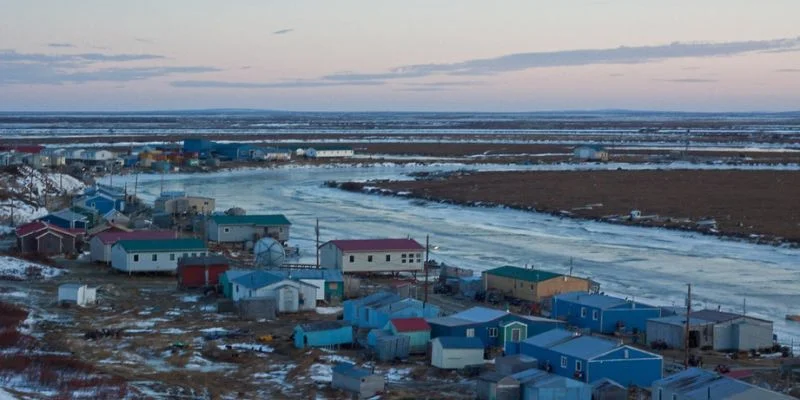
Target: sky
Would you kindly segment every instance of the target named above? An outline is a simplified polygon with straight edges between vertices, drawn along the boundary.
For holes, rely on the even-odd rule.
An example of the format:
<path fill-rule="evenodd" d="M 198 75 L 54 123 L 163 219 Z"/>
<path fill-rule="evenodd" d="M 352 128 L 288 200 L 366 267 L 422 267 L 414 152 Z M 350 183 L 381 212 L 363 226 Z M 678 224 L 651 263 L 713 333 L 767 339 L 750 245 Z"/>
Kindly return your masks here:
<path fill-rule="evenodd" d="M 559 0 L 335 0 L 235 0 L 136 0 L 0 0 L 0 111 L 121 111 L 234 108 L 310 111 L 520 111 L 618 109 L 694 111 L 784 111 L 800 109 L 800 0 Z"/>

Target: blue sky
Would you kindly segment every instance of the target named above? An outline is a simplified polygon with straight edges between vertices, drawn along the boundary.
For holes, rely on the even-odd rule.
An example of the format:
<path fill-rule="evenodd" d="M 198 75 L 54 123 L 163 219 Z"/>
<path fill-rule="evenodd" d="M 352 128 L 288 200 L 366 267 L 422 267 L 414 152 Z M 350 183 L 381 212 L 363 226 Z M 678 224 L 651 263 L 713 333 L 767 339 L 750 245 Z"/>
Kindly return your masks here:
<path fill-rule="evenodd" d="M 228 2 L 203 0 L 135 1 L 95 0 L 0 0 L 0 110 L 139 110 L 213 108 L 261 108 L 295 110 L 456 111 L 520 111 L 617 108 L 700 111 L 800 110 L 800 2 L 793 0 L 745 0 L 661 1 L 639 0 L 486 1 L 462 0 L 304 1 L 239 0 Z"/>

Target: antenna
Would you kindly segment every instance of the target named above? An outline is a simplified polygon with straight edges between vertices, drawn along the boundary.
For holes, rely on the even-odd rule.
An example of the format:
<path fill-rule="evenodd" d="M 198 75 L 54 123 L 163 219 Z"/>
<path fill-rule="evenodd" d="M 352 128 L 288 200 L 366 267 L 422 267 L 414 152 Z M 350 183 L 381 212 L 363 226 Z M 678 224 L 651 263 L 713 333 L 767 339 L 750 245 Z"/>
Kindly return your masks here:
<path fill-rule="evenodd" d="M 573 273 L 573 262 L 574 258 L 572 257 L 570 257 L 569 272 L 569 276 L 571 277 Z"/>

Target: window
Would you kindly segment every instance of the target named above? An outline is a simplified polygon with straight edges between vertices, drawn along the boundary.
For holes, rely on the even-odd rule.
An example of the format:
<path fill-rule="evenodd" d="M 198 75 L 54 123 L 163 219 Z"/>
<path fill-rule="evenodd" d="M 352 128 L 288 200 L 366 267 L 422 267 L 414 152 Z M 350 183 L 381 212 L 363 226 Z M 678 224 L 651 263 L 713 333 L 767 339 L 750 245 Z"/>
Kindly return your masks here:
<path fill-rule="evenodd" d="M 192 257 L 196 257 L 197 255 L 197 253 L 191 253 Z"/>
<path fill-rule="evenodd" d="M 183 253 L 183 257 L 186 258 L 188 257 L 188 253 Z"/>
<path fill-rule="evenodd" d="M 629 351 L 630 350 L 626 349 L 624 351 L 624 358 L 627 359 L 629 358 Z"/>
<path fill-rule="evenodd" d="M 223 231 L 224 233 L 228 233 L 230 232 L 230 228 L 226 227 L 224 229 L 223 227 Z"/>
<path fill-rule="evenodd" d="M 387 254 L 385 257 L 385 261 L 388 262 L 392 261 L 391 260 L 391 255 Z"/>
<path fill-rule="evenodd" d="M 152 257 L 152 261 L 158 261 L 157 254 L 153 254 Z"/>
<path fill-rule="evenodd" d="M 599 319 L 599 310 L 593 310 L 592 315 L 592 319 L 595 320 L 595 321 Z"/>
<path fill-rule="evenodd" d="M 206 252 L 202 252 L 201 251 L 200 256 L 206 256 Z"/>
<path fill-rule="evenodd" d="M 373 257 L 372 255 L 368 255 L 367 260 L 369 262 L 373 262 Z"/>
<path fill-rule="evenodd" d="M 475 333 L 475 332 L 474 328 L 468 328 L 466 331 L 466 337 L 474 337 Z"/>
<path fill-rule="evenodd" d="M 498 335 L 498 329 L 493 327 L 489 327 L 491 328 L 488 328 L 488 333 L 490 338 L 496 338 Z"/>
<path fill-rule="evenodd" d="M 170 255 L 170 261 L 174 261 L 175 259 L 175 255 L 176 254 L 172 253 Z"/>
<path fill-rule="evenodd" d="M 355 260 L 355 259 L 354 255 L 350 255 L 349 258 L 349 262 L 353 263 Z"/>
<path fill-rule="evenodd" d="M 402 255 L 401 253 L 401 258 L 404 259 L 408 258 L 407 257 L 407 254 L 403 253 Z"/>
<path fill-rule="evenodd" d="M 401 263 L 407 263 L 407 261 L 404 257 L 401 261 Z"/>
<path fill-rule="evenodd" d="M 421 258 L 421 253 L 417 253 L 416 256 L 416 258 L 419 258 L 417 259 Z"/>
<path fill-rule="evenodd" d="M 138 262 L 139 260 L 139 256 L 138 254 L 134 254 L 133 256 L 133 260 L 134 262 Z"/>
<path fill-rule="evenodd" d="M 586 307 L 581 307 L 581 318 L 586 318 L 587 314 L 587 310 Z"/>
<path fill-rule="evenodd" d="M 575 363 L 575 371 L 577 372 L 581 372 L 582 370 L 582 362 L 580 360 L 576 360 Z"/>
<path fill-rule="evenodd" d="M 566 368 L 567 366 L 567 361 L 568 361 L 566 356 L 561 356 L 561 366 L 562 368 Z"/>

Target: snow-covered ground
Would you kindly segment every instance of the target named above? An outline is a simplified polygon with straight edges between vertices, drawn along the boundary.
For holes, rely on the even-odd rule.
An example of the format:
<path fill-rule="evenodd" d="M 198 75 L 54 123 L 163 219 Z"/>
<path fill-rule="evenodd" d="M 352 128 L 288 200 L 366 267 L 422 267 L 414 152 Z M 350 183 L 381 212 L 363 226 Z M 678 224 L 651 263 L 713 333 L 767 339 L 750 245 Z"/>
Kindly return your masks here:
<path fill-rule="evenodd" d="M 6 391 L 1 388 L 0 389 L 0 400 L 15 400 L 18 399 Z"/>
<path fill-rule="evenodd" d="M 406 199 L 353 193 L 322 187 L 326 180 L 395 179 L 413 171 L 432 171 L 461 168 L 457 166 L 417 167 L 278 169 L 189 176 L 168 175 L 164 189 L 214 197 L 220 210 L 236 206 L 243 207 L 250 213 L 285 213 L 292 223 L 292 242 L 301 247 L 301 254 L 314 255 L 314 219 L 320 218 L 322 240 L 373 237 L 413 237 L 423 241 L 427 233 L 438 248 L 431 258 L 480 271 L 502 265 L 532 264 L 536 267 L 566 273 L 570 258 L 574 259 L 575 273 L 597 280 L 605 292 L 627 296 L 658 305 L 682 305 L 687 283 L 693 283 L 694 306 L 740 311 L 746 298 L 748 314 L 774 320 L 777 333 L 786 340 L 791 336 L 800 340 L 800 324 L 785 321 L 785 313 L 800 313 L 800 250 L 765 246 L 678 231 L 607 224 L 497 208 L 468 208 L 441 204 L 417 205 Z M 159 193 L 159 179 L 146 180 L 139 178 L 139 194 L 151 202 Z M 298 262 L 315 262 L 307 255 Z"/>
<path fill-rule="evenodd" d="M 12 175 L 5 173 L 0 174 L 0 184 L 7 190 L 15 194 L 13 199 L 0 201 L 0 234 L 10 233 L 14 230 L 10 227 L 12 216 L 14 226 L 20 225 L 48 214 L 45 204 L 45 195 L 51 196 L 76 193 L 84 189 L 85 185 L 80 181 L 69 175 L 57 173 L 44 173 L 25 166 L 19 168 L 20 175 Z"/>
<path fill-rule="evenodd" d="M 17 280 L 26 280 L 32 278 L 28 274 L 29 270 L 34 271 L 38 271 L 42 278 L 47 279 L 60 275 L 64 271 L 52 267 L 31 262 L 26 260 L 5 256 L 0 256 L 0 277 L 4 277 Z"/>

